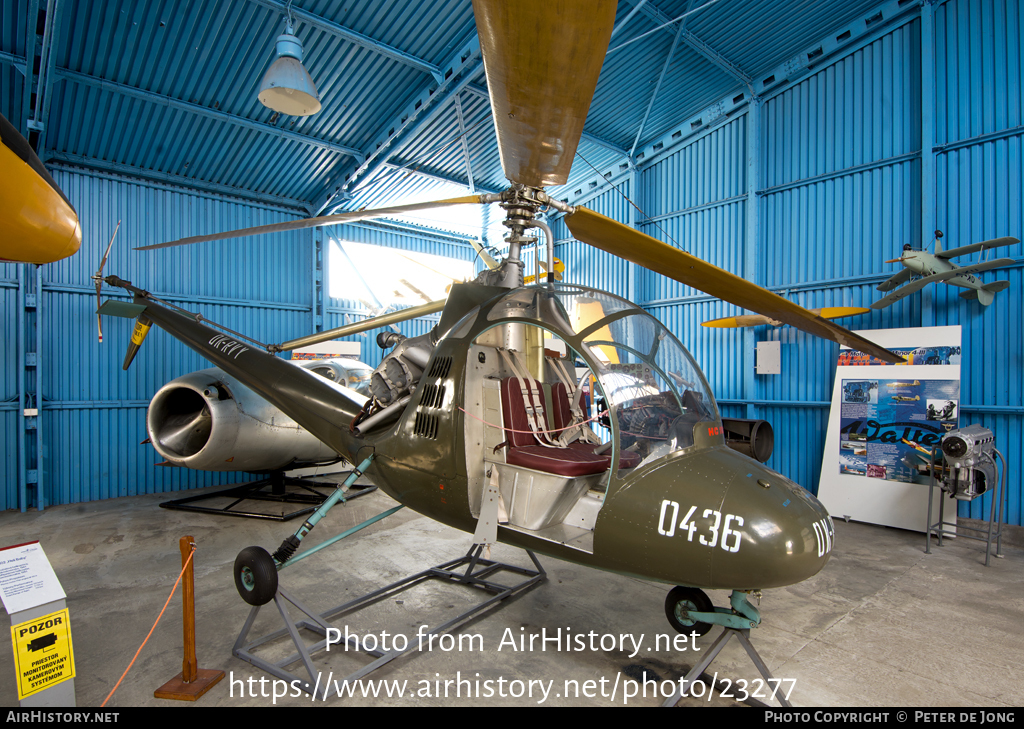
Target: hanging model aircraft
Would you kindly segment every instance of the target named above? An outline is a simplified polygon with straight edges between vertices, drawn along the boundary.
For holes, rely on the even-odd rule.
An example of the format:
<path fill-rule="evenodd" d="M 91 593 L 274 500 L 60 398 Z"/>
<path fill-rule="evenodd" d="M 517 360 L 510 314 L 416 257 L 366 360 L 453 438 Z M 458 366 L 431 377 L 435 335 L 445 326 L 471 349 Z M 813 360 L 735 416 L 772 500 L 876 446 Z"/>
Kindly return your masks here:
<path fill-rule="evenodd" d="M 75 253 L 81 245 L 82 234 L 76 211 L 47 171 L 29 143 L 6 118 L 0 115 L 0 243 L 0 261 L 45 264 L 65 258 Z"/>
<path fill-rule="evenodd" d="M 963 299 L 976 299 L 985 307 L 994 301 L 994 294 L 1009 287 L 1009 281 L 997 281 L 984 285 L 975 274 L 992 269 L 1014 264 L 1013 258 L 1002 258 L 958 267 L 950 259 L 965 255 L 982 252 L 988 249 L 1018 244 L 1020 240 L 1011 236 L 981 242 L 945 251 L 941 247 L 942 231 L 935 231 L 935 253 L 930 253 L 924 250 L 915 250 L 908 244 L 904 246 L 902 256 L 885 263 L 901 263 L 905 268 L 876 287 L 878 291 L 893 291 L 871 305 L 872 309 L 883 309 L 932 283 L 942 282 L 969 290 L 959 293 Z"/>
<path fill-rule="evenodd" d="M 476 544 L 504 543 L 580 564 L 675 585 L 664 605 L 669 622 L 680 632 L 706 632 L 713 623 L 751 628 L 761 617 L 748 598 L 752 591 L 802 582 L 823 568 L 832 550 L 833 523 L 824 507 L 800 485 L 726 446 L 722 420 L 705 377 L 687 350 L 662 323 L 626 299 L 587 287 L 555 282 L 551 264 L 546 282 L 524 287 L 521 251 L 537 227 L 546 233 L 549 263 L 554 257 L 551 229 L 536 217 L 543 207 L 560 212 L 573 237 L 733 303 L 893 363 L 901 357 L 781 297 L 610 218 L 552 199 L 542 188 L 566 182 L 614 25 L 616 0 L 579 4 L 563 0 L 475 0 L 474 8 L 504 172 L 512 184 L 505 192 L 333 215 L 175 241 L 157 247 L 348 222 L 443 205 L 498 203 L 506 213 L 508 257 L 470 282 L 453 284 L 445 302 L 400 312 L 406 319 L 441 310 L 440 321 L 430 333 L 411 338 L 389 336 L 393 348 L 372 374 L 369 398 L 283 361 L 273 353 L 391 323 L 393 314 L 267 348 L 235 334 L 224 334 L 160 302 L 148 292 L 112 275 L 103 280 L 134 293 L 133 304 L 107 301 L 104 308 L 155 323 L 283 411 L 397 501 L 429 517 L 474 534 Z M 304 555 L 295 551 L 333 502 L 326 503 L 272 554 L 260 546 L 243 549 L 235 563 L 236 587 L 245 601 L 258 606 L 275 599 L 279 569 Z M 592 381 L 607 409 L 595 414 L 582 406 L 583 383 Z M 732 589 L 731 608 L 714 608 L 704 589 Z M 574 374 L 577 359 L 589 369 L 581 379 Z"/>
<path fill-rule="evenodd" d="M 765 315 L 755 314 L 741 315 L 716 319 L 703 322 L 702 326 L 714 328 L 740 328 L 767 325 L 775 327 L 782 326 L 783 322 Z M 868 312 L 869 308 L 855 307 L 823 307 L 825 308 L 811 309 L 807 311 L 829 320 L 862 314 Z"/>

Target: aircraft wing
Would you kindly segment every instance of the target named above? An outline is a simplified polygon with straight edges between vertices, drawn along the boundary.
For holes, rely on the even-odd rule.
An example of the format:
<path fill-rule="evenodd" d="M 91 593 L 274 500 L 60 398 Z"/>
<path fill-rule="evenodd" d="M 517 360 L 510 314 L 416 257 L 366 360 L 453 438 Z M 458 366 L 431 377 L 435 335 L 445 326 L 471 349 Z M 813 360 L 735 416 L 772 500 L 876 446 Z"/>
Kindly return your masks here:
<path fill-rule="evenodd" d="M 885 308 L 931 283 L 940 279 L 937 277 L 925 277 L 917 280 L 897 289 L 883 298 L 873 303 L 870 308 L 877 310 Z"/>
<path fill-rule="evenodd" d="M 1021 242 L 1019 239 L 1012 237 L 1003 237 L 939 252 L 935 254 L 937 258 L 947 259 L 975 253 L 983 249 L 1013 245 Z"/>
<path fill-rule="evenodd" d="M 957 268 L 952 271 L 946 272 L 927 278 L 937 280 L 943 280 L 955 277 L 961 275 L 973 274 L 992 269 L 1002 267 L 1013 265 L 1016 261 L 1011 258 L 1003 258 L 977 264 L 969 265 Z"/>
<path fill-rule="evenodd" d="M 932 283 L 944 281 L 964 275 L 968 275 L 995 268 L 1012 265 L 1015 260 L 1008 258 L 1004 258 L 973 265 L 961 267 L 918 279 L 894 291 L 887 296 L 871 305 L 871 309 L 880 309 L 884 308 Z"/>
<path fill-rule="evenodd" d="M 903 284 L 909 280 L 913 273 L 910 269 L 905 268 L 900 271 L 885 281 L 880 284 L 877 288 L 878 291 L 889 291 Z"/>

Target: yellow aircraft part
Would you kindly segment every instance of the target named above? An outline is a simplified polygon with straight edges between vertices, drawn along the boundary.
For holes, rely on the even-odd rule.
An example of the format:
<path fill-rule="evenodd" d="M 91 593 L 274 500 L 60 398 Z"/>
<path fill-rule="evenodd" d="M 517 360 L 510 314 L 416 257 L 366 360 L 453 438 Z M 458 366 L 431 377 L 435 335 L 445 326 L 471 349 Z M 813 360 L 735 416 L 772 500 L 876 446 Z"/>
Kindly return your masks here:
<path fill-rule="evenodd" d="M 599 301 L 581 302 L 577 300 L 573 324 L 576 331 L 581 332 L 605 316 L 603 307 Z M 605 325 L 590 333 L 584 340 L 585 342 L 596 341 L 614 341 L 609 327 Z M 616 349 L 609 345 L 597 345 L 596 347 L 607 363 L 618 364 L 620 360 Z"/>
<path fill-rule="evenodd" d="M 740 328 L 767 324 L 771 324 L 772 320 L 768 317 L 762 315 L 753 314 L 728 317 L 702 322 L 702 326 L 713 328 Z"/>
<path fill-rule="evenodd" d="M 556 257 L 554 266 L 555 278 L 556 281 L 562 281 L 564 272 L 566 269 L 565 263 Z M 540 268 L 545 272 L 541 274 L 542 280 L 546 281 L 546 272 L 547 265 L 545 261 L 539 261 Z M 524 285 L 528 285 L 534 282 L 536 277 L 534 275 L 524 276 Z"/>
<path fill-rule="evenodd" d="M 24 161 L 13 149 L 14 139 L 3 139 L 0 145 L 0 260 L 45 264 L 70 256 L 80 248 L 82 235 L 77 214 L 56 188 L 31 165 Z M 9 137 L 12 129 L 6 124 L 3 128 Z"/>
<path fill-rule="evenodd" d="M 825 307 L 814 311 L 822 317 L 826 319 L 834 319 L 866 313 L 871 309 L 860 307 Z"/>

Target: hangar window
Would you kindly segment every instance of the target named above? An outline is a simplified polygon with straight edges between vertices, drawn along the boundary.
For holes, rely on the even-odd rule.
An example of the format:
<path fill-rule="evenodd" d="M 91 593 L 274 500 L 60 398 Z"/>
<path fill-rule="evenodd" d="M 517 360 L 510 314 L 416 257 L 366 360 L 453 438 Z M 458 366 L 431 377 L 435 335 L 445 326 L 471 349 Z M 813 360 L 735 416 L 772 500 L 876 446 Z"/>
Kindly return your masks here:
<path fill-rule="evenodd" d="M 461 281 L 474 277 L 474 267 L 471 261 L 331 239 L 328 257 L 330 297 L 340 299 L 359 301 L 371 310 L 393 306 L 413 306 L 445 298 L 448 286 L 454 281 Z"/>

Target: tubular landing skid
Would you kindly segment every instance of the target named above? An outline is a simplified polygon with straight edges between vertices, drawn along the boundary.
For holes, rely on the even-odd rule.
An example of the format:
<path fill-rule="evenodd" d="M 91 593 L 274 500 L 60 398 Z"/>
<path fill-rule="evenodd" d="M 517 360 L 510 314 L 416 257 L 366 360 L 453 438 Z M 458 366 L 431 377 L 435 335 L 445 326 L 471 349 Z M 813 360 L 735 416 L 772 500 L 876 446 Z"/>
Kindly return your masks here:
<path fill-rule="evenodd" d="M 423 634 L 425 638 L 450 632 L 473 616 L 489 609 L 501 602 L 546 580 L 546 573 L 532 552 L 526 551 L 537 570 L 531 570 L 481 558 L 484 545 L 474 545 L 465 556 L 428 569 L 317 615 L 279 585 L 273 599 L 284 623 L 284 628 L 247 643 L 248 635 L 260 609 L 259 605 L 253 607 L 234 645 L 233 655 L 275 676 L 301 688 L 314 699 L 325 700 L 335 687 L 321 682 L 313 663 L 313 655 L 326 648 L 328 629 L 338 631 L 328 621 L 333 618 L 354 613 L 430 579 L 481 589 L 490 596 L 474 606 Z M 364 649 L 361 637 L 349 636 L 350 643 L 357 651 L 373 658 L 372 662 L 334 683 L 339 686 L 362 678 L 404 654 L 419 649 L 419 638 L 409 640 L 405 649 L 386 652 Z M 275 663 L 256 656 L 254 651 L 261 646 L 285 637 L 289 636 L 298 651 Z M 518 584 L 510 586 L 493 581 L 491 577 L 499 571 L 507 571 L 524 577 Z M 309 676 L 309 681 L 285 669 L 301 660 Z M 294 623 L 289 614 L 285 602 L 290 603 L 309 619 Z M 299 632 L 303 630 L 311 631 L 323 639 L 307 646 Z M 341 644 L 335 642 L 336 647 L 345 650 Z"/>
<path fill-rule="evenodd" d="M 299 686 L 314 699 L 326 699 L 332 687 L 322 683 L 313 663 L 313 655 L 328 647 L 329 630 L 339 630 L 328 623 L 330 619 L 354 613 L 430 579 L 482 590 L 489 596 L 470 608 L 423 634 L 425 638 L 450 632 L 469 619 L 546 580 L 546 573 L 533 553 L 526 551 L 537 570 L 501 563 L 483 558 L 484 550 L 492 541 L 475 544 L 465 556 L 427 569 L 317 615 L 281 586 L 278 580 L 278 572 L 300 560 L 400 510 L 402 506 L 394 507 L 355 526 L 298 555 L 294 554 L 302 540 L 335 503 L 344 500 L 343 489 L 349 487 L 371 465 L 373 454 L 356 468 L 345 481 L 303 524 L 295 534 L 285 540 L 272 558 L 263 549 L 251 547 L 242 551 L 235 563 L 236 585 L 243 598 L 253 606 L 233 647 L 233 655 L 287 682 L 291 686 Z M 407 640 L 402 650 L 396 647 L 387 652 L 367 649 L 362 638 L 349 634 L 346 627 L 347 638 L 356 651 L 374 658 L 372 662 L 335 683 L 339 686 L 360 679 L 402 655 L 420 647 L 419 639 Z M 248 637 L 261 607 L 272 600 L 276 606 L 285 627 L 248 643 Z M 256 649 L 281 639 L 288 635 L 297 651 L 274 663 L 255 654 Z M 506 585 L 491 579 L 502 570 L 523 578 L 515 584 Z M 285 669 L 300 661 L 308 674 L 309 681 Z M 309 619 L 296 622 L 290 617 L 286 603 L 290 603 Z M 308 646 L 300 633 L 304 629 L 322 638 Z"/>

